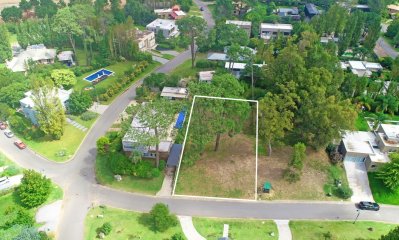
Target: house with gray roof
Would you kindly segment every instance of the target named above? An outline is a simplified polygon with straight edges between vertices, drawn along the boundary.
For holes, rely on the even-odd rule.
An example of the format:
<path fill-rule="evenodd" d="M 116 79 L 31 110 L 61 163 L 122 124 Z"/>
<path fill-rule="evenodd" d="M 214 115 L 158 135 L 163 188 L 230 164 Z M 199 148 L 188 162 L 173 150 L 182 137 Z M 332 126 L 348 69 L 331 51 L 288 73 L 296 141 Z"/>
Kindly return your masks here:
<path fill-rule="evenodd" d="M 28 61 L 32 61 L 39 64 L 50 64 L 54 63 L 54 59 L 56 58 L 56 50 L 54 49 L 48 49 L 42 44 L 37 44 L 39 45 L 34 45 L 28 46 L 26 50 L 22 50 L 18 55 L 13 57 L 12 61 L 7 61 L 6 64 L 7 68 L 14 72 L 26 72 L 28 67 Z"/>

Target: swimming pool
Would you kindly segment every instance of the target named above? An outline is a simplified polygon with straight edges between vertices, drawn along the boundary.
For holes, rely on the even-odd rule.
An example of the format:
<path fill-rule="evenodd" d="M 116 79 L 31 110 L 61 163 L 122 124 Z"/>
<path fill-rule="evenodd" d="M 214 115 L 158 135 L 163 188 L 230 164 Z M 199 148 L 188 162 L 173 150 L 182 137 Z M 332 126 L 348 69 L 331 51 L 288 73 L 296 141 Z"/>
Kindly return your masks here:
<path fill-rule="evenodd" d="M 84 80 L 91 82 L 98 82 L 103 80 L 109 76 L 114 74 L 115 73 L 111 71 L 106 69 L 101 69 L 96 72 L 84 78 Z"/>

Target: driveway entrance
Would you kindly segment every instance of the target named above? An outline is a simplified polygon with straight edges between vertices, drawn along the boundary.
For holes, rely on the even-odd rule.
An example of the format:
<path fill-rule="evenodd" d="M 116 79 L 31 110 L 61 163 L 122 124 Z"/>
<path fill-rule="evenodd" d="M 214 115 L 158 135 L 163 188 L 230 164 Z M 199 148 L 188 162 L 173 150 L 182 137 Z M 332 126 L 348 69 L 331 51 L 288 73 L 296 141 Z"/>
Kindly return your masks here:
<path fill-rule="evenodd" d="M 351 197 L 351 201 L 353 202 L 366 201 L 374 201 L 373 198 L 369 185 L 368 177 L 367 175 L 367 171 L 364 162 L 348 161 L 347 159 L 344 163 L 346 173 L 350 188 L 353 190 L 353 196 Z"/>

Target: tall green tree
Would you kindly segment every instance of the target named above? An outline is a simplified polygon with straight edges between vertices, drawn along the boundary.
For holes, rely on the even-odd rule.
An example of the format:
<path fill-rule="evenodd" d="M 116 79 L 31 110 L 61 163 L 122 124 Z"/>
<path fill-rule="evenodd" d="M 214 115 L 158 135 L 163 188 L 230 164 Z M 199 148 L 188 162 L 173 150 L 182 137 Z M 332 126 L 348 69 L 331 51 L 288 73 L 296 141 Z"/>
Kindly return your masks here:
<path fill-rule="evenodd" d="M 67 36 L 75 54 L 76 54 L 76 48 L 75 41 L 74 37 L 79 36 L 83 34 L 82 26 L 78 24 L 76 16 L 72 13 L 69 7 L 65 7 L 65 8 L 59 10 L 55 16 L 53 22 L 54 20 L 53 26 L 53 30 L 59 34 L 61 34 Z M 78 63 L 77 59 L 76 58 L 75 61 L 77 65 Z"/>
<path fill-rule="evenodd" d="M 36 113 L 35 116 L 39 125 L 39 128 L 46 134 L 50 136 L 55 139 L 60 139 L 64 132 L 64 126 L 66 122 L 65 110 L 62 105 L 58 96 L 58 90 L 54 86 L 51 81 L 47 81 L 40 79 L 38 79 L 32 82 L 32 99 L 35 104 L 34 108 Z"/>
<path fill-rule="evenodd" d="M 168 206 L 162 203 L 156 203 L 152 208 L 149 214 L 152 222 L 152 226 L 156 232 L 164 232 L 171 227 L 176 226 L 178 222 L 177 217 L 174 215 L 170 213 Z"/>
<path fill-rule="evenodd" d="M 18 194 L 22 202 L 26 207 L 31 208 L 36 207 L 40 205 L 46 201 L 51 191 L 51 180 L 47 178 L 41 174 L 32 170 L 25 170 L 24 175 L 21 181 L 21 184 L 18 189 Z"/>
<path fill-rule="evenodd" d="M 384 185 L 388 188 L 393 191 L 396 191 L 399 187 L 399 153 L 390 153 L 389 157 L 391 161 L 383 165 L 377 173 L 377 177 L 383 181 Z"/>
<path fill-rule="evenodd" d="M 215 5 L 216 16 L 219 18 L 223 19 L 224 18 L 228 18 L 232 17 L 234 8 L 232 1 L 226 0 L 216 0 Z"/>
<path fill-rule="evenodd" d="M 180 31 L 183 35 L 187 36 L 190 40 L 190 44 L 192 63 L 192 67 L 193 69 L 195 65 L 196 53 L 197 53 L 196 46 L 195 41 L 196 43 L 196 38 L 203 34 L 206 28 L 206 23 L 204 19 L 200 17 L 194 16 L 190 16 L 192 17 L 186 17 L 182 19 L 177 21 L 177 24 Z"/>
<path fill-rule="evenodd" d="M 159 149 L 159 145 L 161 141 L 167 138 L 169 133 L 169 127 L 173 122 L 177 109 L 178 104 L 171 101 L 162 99 L 142 104 L 135 117 L 138 119 L 143 127 L 139 129 L 135 128 L 131 128 L 127 131 L 133 136 L 135 136 L 136 141 L 138 145 L 146 147 L 155 146 L 156 158 L 156 166 L 159 167 L 160 155 Z"/>
<path fill-rule="evenodd" d="M 266 142 L 268 150 L 268 155 L 271 156 L 272 152 L 272 142 L 281 139 L 285 136 L 286 132 L 293 129 L 293 123 L 294 113 L 292 110 L 296 108 L 295 103 L 292 99 L 288 98 L 284 95 L 280 95 L 269 93 L 259 101 L 259 136 Z"/>
<path fill-rule="evenodd" d="M 61 86 L 66 89 L 70 89 L 72 86 L 76 84 L 76 77 L 74 73 L 74 72 L 69 69 L 55 69 L 51 71 L 51 78 L 53 81 L 56 87 L 61 87 Z"/>
<path fill-rule="evenodd" d="M 8 7 L 4 8 L 1 12 L 1 15 L 2 19 L 6 22 L 18 22 L 22 17 L 22 10 L 19 8 L 15 6 L 10 6 L 12 7 Z"/>
<path fill-rule="evenodd" d="M 10 60 L 11 60 L 12 56 L 12 51 L 9 37 L 9 33 L 5 25 L 0 25 L 0 39 L 2 39 L 0 42 L 0 63 L 4 63 L 7 59 Z"/>

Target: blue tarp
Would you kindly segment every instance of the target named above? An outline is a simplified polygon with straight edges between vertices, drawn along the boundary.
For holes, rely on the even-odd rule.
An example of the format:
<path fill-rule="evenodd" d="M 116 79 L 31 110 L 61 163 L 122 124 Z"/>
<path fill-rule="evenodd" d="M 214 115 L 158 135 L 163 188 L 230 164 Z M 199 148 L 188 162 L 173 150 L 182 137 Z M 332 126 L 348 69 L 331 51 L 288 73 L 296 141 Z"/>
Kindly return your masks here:
<path fill-rule="evenodd" d="M 184 121 L 185 117 L 185 112 L 184 110 L 180 112 L 179 111 L 178 119 L 177 117 L 176 123 L 174 127 L 178 129 L 181 129 L 183 126 Z"/>

